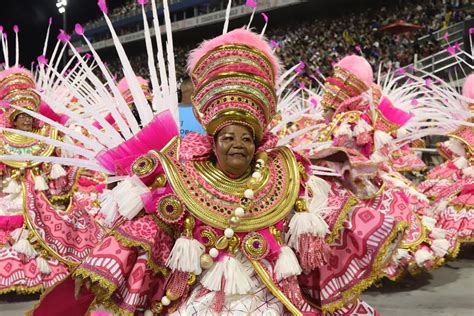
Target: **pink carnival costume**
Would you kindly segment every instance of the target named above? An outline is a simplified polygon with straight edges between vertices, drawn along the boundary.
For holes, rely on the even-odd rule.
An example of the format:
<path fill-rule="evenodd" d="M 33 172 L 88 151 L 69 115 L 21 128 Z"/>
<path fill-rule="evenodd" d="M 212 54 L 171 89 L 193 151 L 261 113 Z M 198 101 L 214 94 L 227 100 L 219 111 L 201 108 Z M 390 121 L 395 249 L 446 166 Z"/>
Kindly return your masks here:
<path fill-rule="evenodd" d="M 0 72 L 0 99 L 2 103 L 1 152 L 2 157 L 0 164 L 3 183 L 0 198 L 0 293 L 14 292 L 21 293 L 35 293 L 50 287 L 67 276 L 69 268 L 78 264 L 101 238 L 101 231 L 87 211 L 91 201 L 89 196 L 85 202 L 80 189 L 90 187 L 84 184 L 80 169 L 76 167 L 64 168 L 59 164 L 53 164 L 30 161 L 17 161 L 17 155 L 26 155 L 45 158 L 61 154 L 52 143 L 60 137 L 58 131 L 49 125 L 33 121 L 33 129 L 31 133 L 11 128 L 24 110 L 35 112 L 40 111 L 49 117 L 53 116 L 46 104 L 42 102 L 31 73 L 23 68 L 13 67 Z M 29 137 L 30 133 L 44 137 L 45 142 Z M 55 119 L 60 120 L 58 115 Z"/>
<path fill-rule="evenodd" d="M 307 315 L 338 314 L 376 314 L 375 310 L 357 299 L 361 290 L 380 275 L 382 267 L 391 254 L 390 246 L 398 233 L 395 221 L 390 217 L 363 207 L 354 208 L 352 195 L 345 189 L 340 191 L 312 174 L 309 162 L 287 146 L 277 146 L 278 138 L 267 130 L 277 106 L 276 84 L 280 76 L 278 62 L 266 41 L 256 34 L 244 29 L 239 29 L 205 42 L 190 55 L 189 68 L 195 87 L 193 102 L 195 114 L 209 135 L 191 134 L 180 140 L 177 126 L 173 53 L 168 54 L 168 79 L 165 71 L 160 79 L 170 86 L 154 85 L 152 102 L 163 110 L 154 116 L 143 94 L 117 38 L 112 34 L 144 129 L 133 131 L 134 117 L 126 114 L 120 131 L 125 140 L 115 145 L 102 135 L 97 134 L 97 146 L 103 146 L 100 150 L 91 149 L 95 159 L 87 160 L 110 173 L 126 177 L 113 189 L 106 192 L 101 205 L 109 220 L 116 223 L 116 229 L 98 245 L 69 278 L 43 297 L 33 315 L 83 314 L 94 304 L 103 305 L 120 314 L 131 315 L 137 312 L 183 315 L 209 313 L 262 315 L 270 309 L 279 314 Z M 231 178 L 219 169 L 214 158 L 214 136 L 228 125 L 246 126 L 254 135 L 257 151 L 250 168 L 238 179 Z M 72 294 L 74 280 L 92 280 L 91 292 L 87 290 L 75 301 Z M 126 111 L 120 98 L 109 105 L 117 125 L 123 116 L 113 111 L 119 108 Z M 152 61 L 150 74 L 152 84 L 158 82 Z M 327 204 L 339 209 L 328 217 L 325 211 Z M 164 59 L 159 43 L 159 63 Z M 130 129 L 131 137 L 125 136 L 125 127 Z M 58 300 L 65 302 L 61 307 L 53 304 Z M 109 19 L 105 16 L 110 29 L 114 31 Z M 148 46 L 148 55 L 153 56 L 152 48 Z M 166 18 L 168 1 L 164 1 Z M 104 2 L 99 2 L 105 14 Z M 103 64 L 96 58 L 99 68 Z M 112 94 L 117 86 L 111 86 Z M 167 30 L 172 35 L 166 20 Z"/>
<path fill-rule="evenodd" d="M 463 96 L 457 93 L 444 82 L 432 88 L 433 92 L 440 100 L 444 100 L 445 104 L 434 104 L 430 106 L 440 114 L 436 128 L 427 128 L 431 134 L 445 135 L 451 138 L 447 141 L 438 145 L 439 153 L 448 160 L 431 170 L 424 182 L 418 186 L 432 199 L 432 206 L 429 215 L 437 219 L 432 225 L 442 234 L 447 235 L 455 241 L 454 250 L 451 255 L 456 257 L 460 243 L 473 241 L 474 232 L 474 219 L 472 185 L 474 181 L 474 175 L 472 163 L 472 158 L 474 139 L 472 104 L 474 104 L 474 75 L 470 74 L 466 79 L 463 88 Z"/>
<path fill-rule="evenodd" d="M 429 205 L 426 197 L 415 189 L 412 183 L 396 171 L 401 165 L 390 156 L 391 150 L 404 126 L 415 115 L 402 108 L 412 108 L 406 105 L 410 100 L 411 95 L 416 95 L 420 84 L 414 83 L 399 89 L 397 83 L 403 78 L 393 78 L 390 74 L 384 83 L 377 85 L 372 84 L 372 70 L 367 61 L 358 56 L 349 56 L 342 59 L 335 67 L 333 77 L 327 78 L 321 104 L 328 109 L 330 115 L 334 111 L 331 123 L 320 132 L 319 142 L 332 141 L 334 145 L 347 154 L 349 165 L 328 164 L 338 169 L 345 179 L 344 184 L 354 192 L 358 198 L 362 200 L 365 206 L 391 216 L 407 226 L 400 245 L 390 265 L 385 270 L 385 275 L 394 280 L 407 269 L 415 273 L 420 267 L 428 269 L 441 264 L 449 246 L 447 239 L 430 236 L 422 222 L 421 211 Z M 315 152 L 316 157 L 321 157 L 321 153 Z"/>

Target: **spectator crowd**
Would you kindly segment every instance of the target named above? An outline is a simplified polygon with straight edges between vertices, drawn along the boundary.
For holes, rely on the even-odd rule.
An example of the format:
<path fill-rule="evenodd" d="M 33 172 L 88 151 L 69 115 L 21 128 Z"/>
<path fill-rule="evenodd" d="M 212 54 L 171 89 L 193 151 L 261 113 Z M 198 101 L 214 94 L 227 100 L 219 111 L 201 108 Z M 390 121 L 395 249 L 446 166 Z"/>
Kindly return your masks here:
<path fill-rule="evenodd" d="M 462 1 L 432 0 L 423 0 L 405 1 L 399 0 L 381 5 L 355 9 L 340 10 L 329 15 L 306 19 L 297 23 L 292 22 L 285 25 L 269 25 L 266 34 L 286 67 L 290 67 L 302 61 L 306 66 L 303 71 L 302 76 L 308 76 L 319 72 L 325 75 L 330 73 L 332 64 L 347 54 L 354 53 L 364 56 L 375 69 L 381 64 L 384 70 L 388 68 L 396 69 L 411 64 L 415 55 L 420 59 L 441 50 L 442 42 L 432 34 L 453 24 L 471 17 Z M 196 43 L 175 43 L 175 54 L 178 77 L 185 76 L 186 57 L 189 51 L 194 47 Z M 400 20 L 423 27 L 417 31 L 397 34 L 381 32 L 381 27 Z M 131 61 L 136 70 L 137 74 L 144 76 L 148 73 L 146 59 L 139 55 L 131 56 Z M 129 12 L 130 8 L 138 9 L 134 0 L 126 5 L 126 9 L 116 8 L 114 13 L 119 15 L 124 12 Z M 119 76 L 119 60 L 109 60 L 108 64 L 111 71 Z M 419 38 L 427 34 L 431 35 L 420 42 Z M 246 2 L 238 0 L 239 4 Z M 124 35 L 125 30 L 119 32 Z"/>

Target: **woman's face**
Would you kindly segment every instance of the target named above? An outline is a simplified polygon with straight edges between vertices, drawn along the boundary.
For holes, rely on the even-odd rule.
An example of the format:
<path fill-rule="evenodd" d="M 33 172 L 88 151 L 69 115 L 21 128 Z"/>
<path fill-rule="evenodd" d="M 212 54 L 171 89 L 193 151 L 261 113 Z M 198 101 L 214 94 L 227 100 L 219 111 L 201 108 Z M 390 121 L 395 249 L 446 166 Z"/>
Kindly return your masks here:
<path fill-rule="evenodd" d="M 27 131 L 31 132 L 33 129 L 33 118 L 29 115 L 25 113 L 21 113 L 17 115 L 13 123 L 13 124 L 15 128 L 23 131 Z"/>
<path fill-rule="evenodd" d="M 250 129 L 241 125 L 236 124 L 234 125 L 230 125 L 225 127 L 219 131 L 216 137 L 215 147 L 215 152 L 218 162 L 218 166 L 223 172 L 232 177 L 240 177 L 248 170 L 255 152 L 255 143 Z"/>

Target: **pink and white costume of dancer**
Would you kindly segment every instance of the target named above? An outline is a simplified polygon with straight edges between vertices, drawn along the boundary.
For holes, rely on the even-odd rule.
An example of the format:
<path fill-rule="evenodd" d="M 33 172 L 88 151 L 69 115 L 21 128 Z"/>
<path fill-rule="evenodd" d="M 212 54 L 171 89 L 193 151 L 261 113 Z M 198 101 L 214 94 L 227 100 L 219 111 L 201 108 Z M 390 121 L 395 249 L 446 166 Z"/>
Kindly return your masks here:
<path fill-rule="evenodd" d="M 64 124 L 68 117 L 58 115 L 41 99 L 32 73 L 18 66 L 9 67 L 7 59 L 6 70 L 0 71 L 1 132 L 1 152 L 0 169 L 2 180 L 2 193 L 0 193 L 0 293 L 15 292 L 23 294 L 39 292 L 52 286 L 67 276 L 69 268 L 77 265 L 100 240 L 102 235 L 101 230 L 88 212 L 98 195 L 90 192 L 91 183 L 88 184 L 79 167 L 64 167 L 59 164 L 17 160 L 18 156 L 25 155 L 47 160 L 54 156 L 61 156 L 61 151 L 53 145 L 60 137 L 60 133 L 52 126 L 26 116 L 22 111 L 38 112 L 58 124 Z M 20 120 L 31 127 L 30 131 L 18 125 Z M 30 138 L 31 133 L 42 140 Z"/>

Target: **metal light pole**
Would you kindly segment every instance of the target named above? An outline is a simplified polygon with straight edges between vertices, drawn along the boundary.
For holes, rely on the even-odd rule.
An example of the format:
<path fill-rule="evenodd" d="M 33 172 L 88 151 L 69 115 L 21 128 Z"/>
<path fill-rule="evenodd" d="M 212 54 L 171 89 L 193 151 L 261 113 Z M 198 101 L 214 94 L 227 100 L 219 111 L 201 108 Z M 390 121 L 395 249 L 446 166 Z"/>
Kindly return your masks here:
<path fill-rule="evenodd" d="M 63 20 L 63 29 L 66 33 L 67 29 L 67 16 L 66 14 L 67 0 L 56 0 L 56 5 L 60 14 L 62 14 Z M 67 54 L 64 54 L 63 57 L 63 68 L 66 64 L 67 60 Z"/>

